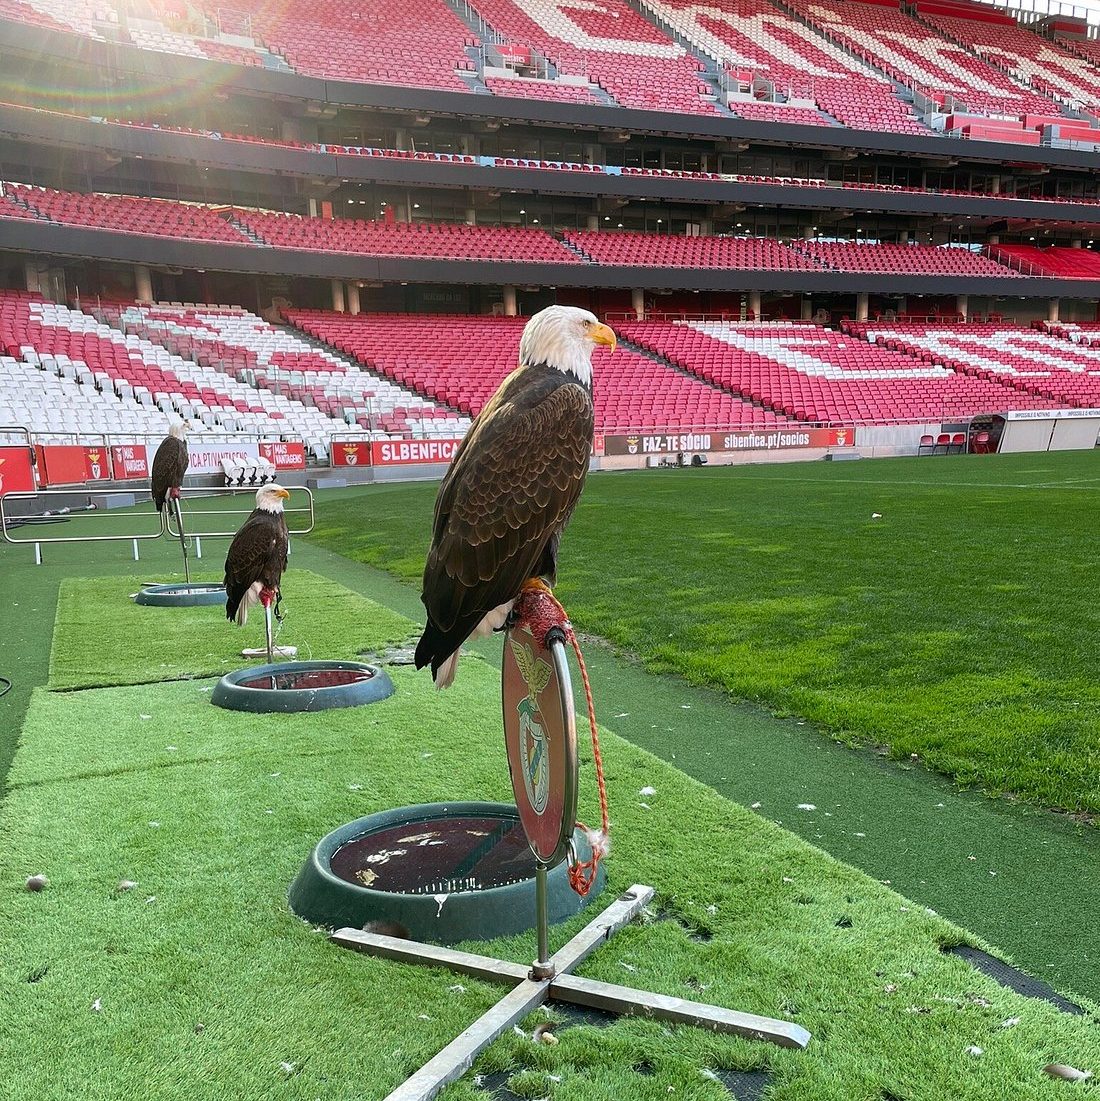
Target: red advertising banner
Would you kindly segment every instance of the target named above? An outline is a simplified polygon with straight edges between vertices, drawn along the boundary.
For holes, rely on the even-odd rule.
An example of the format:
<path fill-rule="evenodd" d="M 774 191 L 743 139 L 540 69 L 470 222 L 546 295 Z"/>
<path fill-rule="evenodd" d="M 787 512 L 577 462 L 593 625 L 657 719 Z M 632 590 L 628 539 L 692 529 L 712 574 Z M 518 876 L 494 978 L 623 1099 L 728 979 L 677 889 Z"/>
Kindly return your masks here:
<path fill-rule="evenodd" d="M 414 464 L 437 464 L 450 462 L 461 441 L 456 439 L 444 440 L 428 439 L 426 440 L 400 440 L 374 441 L 371 446 L 372 463 L 377 466 L 384 466 Z"/>
<path fill-rule="evenodd" d="M 604 453 L 609 456 L 673 454 L 678 453 L 715 453 L 754 450 L 842 447 L 855 445 L 855 434 L 852 428 L 807 428 L 785 426 L 780 429 L 735 430 L 695 433 L 608 435 L 604 437 Z"/>
<path fill-rule="evenodd" d="M 331 458 L 333 466 L 366 466 L 370 465 L 371 456 L 370 443 L 365 441 L 359 441 L 351 443 L 344 443 L 334 442 L 331 448 Z"/>
<path fill-rule="evenodd" d="M 111 470 L 108 452 L 105 447 L 83 447 L 85 458 L 85 481 L 111 480 Z"/>
<path fill-rule="evenodd" d="M 146 447 L 142 445 L 113 445 L 110 450 L 111 456 L 111 462 L 115 478 L 121 480 L 145 478 L 149 476 L 149 468 Z"/>
<path fill-rule="evenodd" d="M 80 446 L 46 445 L 36 445 L 39 481 L 44 485 L 82 484 L 88 479 L 88 465 L 86 449 Z"/>
<path fill-rule="evenodd" d="M 36 487 L 29 448 L 25 447 L 0 447 L 0 495 L 8 493 L 33 492 Z"/>
<path fill-rule="evenodd" d="M 305 468 L 305 455 L 304 442 L 287 442 L 277 441 L 260 444 L 260 455 L 275 465 L 278 470 L 300 470 Z"/>

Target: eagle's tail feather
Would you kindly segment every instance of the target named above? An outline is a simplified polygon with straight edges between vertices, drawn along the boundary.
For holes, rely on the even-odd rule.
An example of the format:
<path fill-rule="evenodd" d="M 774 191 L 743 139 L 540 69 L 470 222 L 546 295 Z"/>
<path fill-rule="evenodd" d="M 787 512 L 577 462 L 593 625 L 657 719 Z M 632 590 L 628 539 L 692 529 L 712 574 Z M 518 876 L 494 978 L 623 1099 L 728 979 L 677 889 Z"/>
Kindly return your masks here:
<path fill-rule="evenodd" d="M 236 612 L 233 617 L 238 625 L 242 627 L 246 625 L 250 609 L 260 602 L 260 594 L 263 587 L 263 581 L 255 581 L 244 593 L 237 607 Z"/>
<path fill-rule="evenodd" d="M 436 687 L 441 689 L 448 687 L 453 683 L 462 643 L 466 639 L 477 639 L 487 637 L 504 626 L 512 609 L 514 601 L 508 601 L 491 610 L 479 621 L 464 639 L 460 634 L 456 645 L 453 633 L 449 638 L 429 621 L 417 646 L 414 663 L 418 669 L 430 663 Z"/>
<path fill-rule="evenodd" d="M 459 648 L 436 668 L 433 663 L 434 681 L 435 687 L 440 690 L 451 686 L 454 680 L 461 651 Z"/>

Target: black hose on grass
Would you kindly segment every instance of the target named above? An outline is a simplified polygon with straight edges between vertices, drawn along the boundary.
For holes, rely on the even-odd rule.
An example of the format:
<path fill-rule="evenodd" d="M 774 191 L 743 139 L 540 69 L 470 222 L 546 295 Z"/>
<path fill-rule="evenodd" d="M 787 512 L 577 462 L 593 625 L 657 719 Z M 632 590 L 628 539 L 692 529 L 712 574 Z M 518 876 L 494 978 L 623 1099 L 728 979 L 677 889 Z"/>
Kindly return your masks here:
<path fill-rule="evenodd" d="M 6 518 L 6 527 L 10 530 L 23 526 L 38 524 L 40 525 L 66 523 L 70 522 L 71 518 L 67 516 L 45 515 L 40 516 L 18 517 L 14 517 Z"/>
<path fill-rule="evenodd" d="M 12 681 L 6 677 L 0 676 L 0 694 L 0 698 L 12 689 Z"/>

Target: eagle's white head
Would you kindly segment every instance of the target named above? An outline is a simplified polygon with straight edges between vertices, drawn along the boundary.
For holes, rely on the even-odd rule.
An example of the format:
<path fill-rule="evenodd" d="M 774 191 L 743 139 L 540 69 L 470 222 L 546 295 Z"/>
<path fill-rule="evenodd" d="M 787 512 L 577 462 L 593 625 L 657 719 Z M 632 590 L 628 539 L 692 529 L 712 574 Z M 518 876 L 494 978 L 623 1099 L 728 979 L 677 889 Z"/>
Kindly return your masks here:
<path fill-rule="evenodd" d="M 261 487 L 256 494 L 256 505 L 258 509 L 278 514 L 284 511 L 282 502 L 290 497 L 289 491 L 276 483 L 270 483 Z"/>
<path fill-rule="evenodd" d="M 603 345 L 615 350 L 616 336 L 610 327 L 602 323 L 590 312 L 578 307 L 555 305 L 546 308 L 533 316 L 525 326 L 520 343 L 520 366 L 548 365 L 563 372 L 574 374 L 583 385 L 591 387 L 592 377 L 591 357 L 596 345 Z"/>
<path fill-rule="evenodd" d="M 186 431 L 186 425 L 184 421 L 179 421 L 172 424 L 169 429 L 169 435 L 181 441 L 185 439 Z"/>

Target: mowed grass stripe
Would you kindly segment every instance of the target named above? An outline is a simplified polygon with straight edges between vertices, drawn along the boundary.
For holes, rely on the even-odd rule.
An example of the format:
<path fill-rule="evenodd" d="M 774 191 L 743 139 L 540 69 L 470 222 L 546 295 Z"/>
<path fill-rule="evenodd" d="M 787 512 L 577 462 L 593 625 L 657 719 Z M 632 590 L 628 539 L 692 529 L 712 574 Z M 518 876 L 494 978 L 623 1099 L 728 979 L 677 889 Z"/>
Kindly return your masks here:
<path fill-rule="evenodd" d="M 1100 598 L 1092 536 L 1095 490 L 1060 483 L 1095 473 L 1098 458 L 1090 453 L 877 461 L 872 463 L 658 471 L 592 476 L 562 545 L 558 591 L 577 626 L 638 654 L 652 671 L 671 671 L 779 712 L 799 714 L 845 742 L 886 746 L 895 758 L 915 757 L 962 783 L 1075 812 L 1100 811 L 1100 688 L 1095 677 L 1095 640 L 1100 634 Z M 414 580 L 422 568 L 435 486 L 423 485 L 369 495 L 370 524 L 363 525 L 364 497 L 325 503 L 313 539 L 332 549 Z M 1045 481 L 1021 489 L 1024 474 Z"/>
<path fill-rule="evenodd" d="M 0 994 L 9 1024 L 0 1034 L 6 1093 L 13 1101 L 264 1098 L 370 1100 L 384 1094 L 496 999 L 498 992 L 482 984 L 357 956 L 335 948 L 285 910 L 285 888 L 317 838 L 338 823 L 389 806 L 442 799 L 508 798 L 508 781 L 499 732 L 499 683 L 497 671 L 471 655 L 453 691 L 437 695 L 423 675 L 396 669 L 397 695 L 367 709 L 296 716 L 243 715 L 215 710 L 193 681 L 35 695 L 0 822 Z M 663 905 L 682 919 L 628 928 L 587 963 L 585 974 L 761 1013 L 792 1015 L 816 1035 L 803 1054 L 644 1021 L 623 1021 L 604 1031 L 565 1029 L 555 1049 L 509 1034 L 488 1053 L 478 1069 L 508 1068 L 524 1095 L 575 1101 L 678 1096 L 717 1101 L 729 1096 L 704 1070 L 769 1065 L 776 1099 L 983 1098 L 1060 1098 L 1066 1088 L 1039 1073 L 1050 1059 L 1094 1065 L 1100 1054 L 1092 1023 L 1009 993 L 938 950 L 967 938 L 962 931 L 612 735 L 603 742 L 616 836 L 605 903 L 632 881 L 653 882 Z M 530 936 L 478 946 L 519 962 L 531 958 Z M 42 894 L 26 893 L 21 882 L 31 871 L 49 874 L 52 885 Z M 470 1101 L 478 1095 L 469 1076 L 445 1096 Z M 552 932 L 557 946 L 591 916 L 591 911 Z M 585 812 L 592 812 L 591 772 L 585 765 Z M 65 1058 L 56 1059 L 55 1034 L 66 1036 Z M 644 1076 L 631 1069 L 645 1060 L 656 1073 Z M 139 882 L 133 891 L 115 890 L 122 878 Z M 78 767 L 58 768 L 67 753 Z"/>
<path fill-rule="evenodd" d="M 61 583 L 48 685 L 55 690 L 119 685 L 223 674 L 247 664 L 240 650 L 265 646 L 262 609 L 254 609 L 243 629 L 226 619 L 224 605 L 171 608 L 135 604 L 129 597 L 143 584 L 137 577 L 120 578 L 67 578 Z M 413 626 L 387 609 L 307 570 L 288 572 L 283 587 L 283 624 L 276 624 L 277 644 L 297 646 L 297 661 L 318 657 L 353 660 L 364 649 L 406 640 Z"/>

